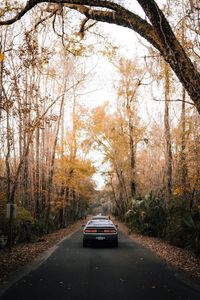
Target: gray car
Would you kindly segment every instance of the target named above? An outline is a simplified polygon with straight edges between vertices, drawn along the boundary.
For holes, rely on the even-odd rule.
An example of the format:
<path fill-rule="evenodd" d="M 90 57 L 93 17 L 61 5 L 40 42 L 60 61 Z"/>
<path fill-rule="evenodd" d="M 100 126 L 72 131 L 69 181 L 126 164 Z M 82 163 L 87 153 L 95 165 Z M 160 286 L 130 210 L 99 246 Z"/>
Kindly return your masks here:
<path fill-rule="evenodd" d="M 105 242 L 110 244 L 114 247 L 118 247 L 118 234 L 117 225 L 114 225 L 112 221 L 108 219 L 103 219 L 99 218 L 101 219 L 93 219 L 87 222 L 87 223 L 83 228 L 83 247 L 85 247 L 92 244 L 92 243 L 96 242 L 100 243 L 101 242 Z"/>

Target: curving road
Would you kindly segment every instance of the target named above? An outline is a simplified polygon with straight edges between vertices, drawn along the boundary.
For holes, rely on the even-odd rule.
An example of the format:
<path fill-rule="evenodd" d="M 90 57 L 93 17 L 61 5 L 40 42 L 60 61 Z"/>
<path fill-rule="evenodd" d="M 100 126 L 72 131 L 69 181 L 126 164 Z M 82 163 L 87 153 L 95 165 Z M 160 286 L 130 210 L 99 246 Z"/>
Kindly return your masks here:
<path fill-rule="evenodd" d="M 120 233 L 119 240 L 119 248 L 110 248 L 105 246 L 88 248 L 82 248 L 82 235 L 80 231 L 74 234 L 62 242 L 49 258 L 28 274 L 23 277 L 4 292 L 0 299 L 5 300 L 19 299 L 40 300 L 134 300 L 149 300 L 153 299 L 158 300 L 169 300 L 180 299 L 195 300 L 200 299 L 200 289 L 177 278 L 172 270 L 156 256 L 149 251 Z"/>

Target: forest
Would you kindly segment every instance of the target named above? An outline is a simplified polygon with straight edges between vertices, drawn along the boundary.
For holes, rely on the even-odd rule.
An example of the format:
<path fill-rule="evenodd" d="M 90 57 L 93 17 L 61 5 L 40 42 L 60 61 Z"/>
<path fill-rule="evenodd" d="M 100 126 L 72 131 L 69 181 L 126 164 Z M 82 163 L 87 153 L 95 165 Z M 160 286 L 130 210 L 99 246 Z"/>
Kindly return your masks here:
<path fill-rule="evenodd" d="M 111 213 L 129 226 L 131 230 L 147 235 L 161 238 L 177 246 L 182 247 L 200 255 L 200 73 L 200 4 L 198 0 L 134 1 L 59 0 L 53 1 L 30 0 L 13 1 L 2 0 L 0 4 L 0 246 L 11 248 L 15 244 L 22 242 L 33 242 L 41 235 L 67 226 L 77 220 L 85 217 L 91 206 L 102 199 L 104 212 Z M 127 44 L 135 44 L 139 50 L 128 51 L 116 41 L 116 26 L 123 27 L 127 35 Z M 135 32 L 133 43 L 128 36 L 131 31 Z M 99 187 L 99 177 L 104 183 Z M 108 27 L 114 29 L 106 32 Z"/>

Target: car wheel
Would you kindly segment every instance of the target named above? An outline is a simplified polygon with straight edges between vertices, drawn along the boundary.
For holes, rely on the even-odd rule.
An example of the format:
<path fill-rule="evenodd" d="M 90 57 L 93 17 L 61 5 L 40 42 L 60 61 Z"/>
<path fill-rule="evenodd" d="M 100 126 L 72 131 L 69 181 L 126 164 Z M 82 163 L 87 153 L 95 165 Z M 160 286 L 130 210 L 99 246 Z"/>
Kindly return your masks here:
<path fill-rule="evenodd" d="M 83 247 L 87 247 L 88 244 L 87 243 L 84 239 L 83 241 Z"/>
<path fill-rule="evenodd" d="M 116 248 L 118 248 L 118 240 L 114 240 L 116 241 L 113 241 L 113 246 Z"/>

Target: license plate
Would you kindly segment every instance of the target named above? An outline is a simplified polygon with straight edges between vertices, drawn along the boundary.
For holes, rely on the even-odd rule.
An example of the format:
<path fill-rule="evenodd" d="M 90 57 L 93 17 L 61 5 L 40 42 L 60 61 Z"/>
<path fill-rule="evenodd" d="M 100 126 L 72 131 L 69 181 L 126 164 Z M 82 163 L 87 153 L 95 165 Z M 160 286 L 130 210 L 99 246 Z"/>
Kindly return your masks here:
<path fill-rule="evenodd" d="M 104 240 L 106 238 L 104 237 L 96 237 L 97 240 Z"/>

